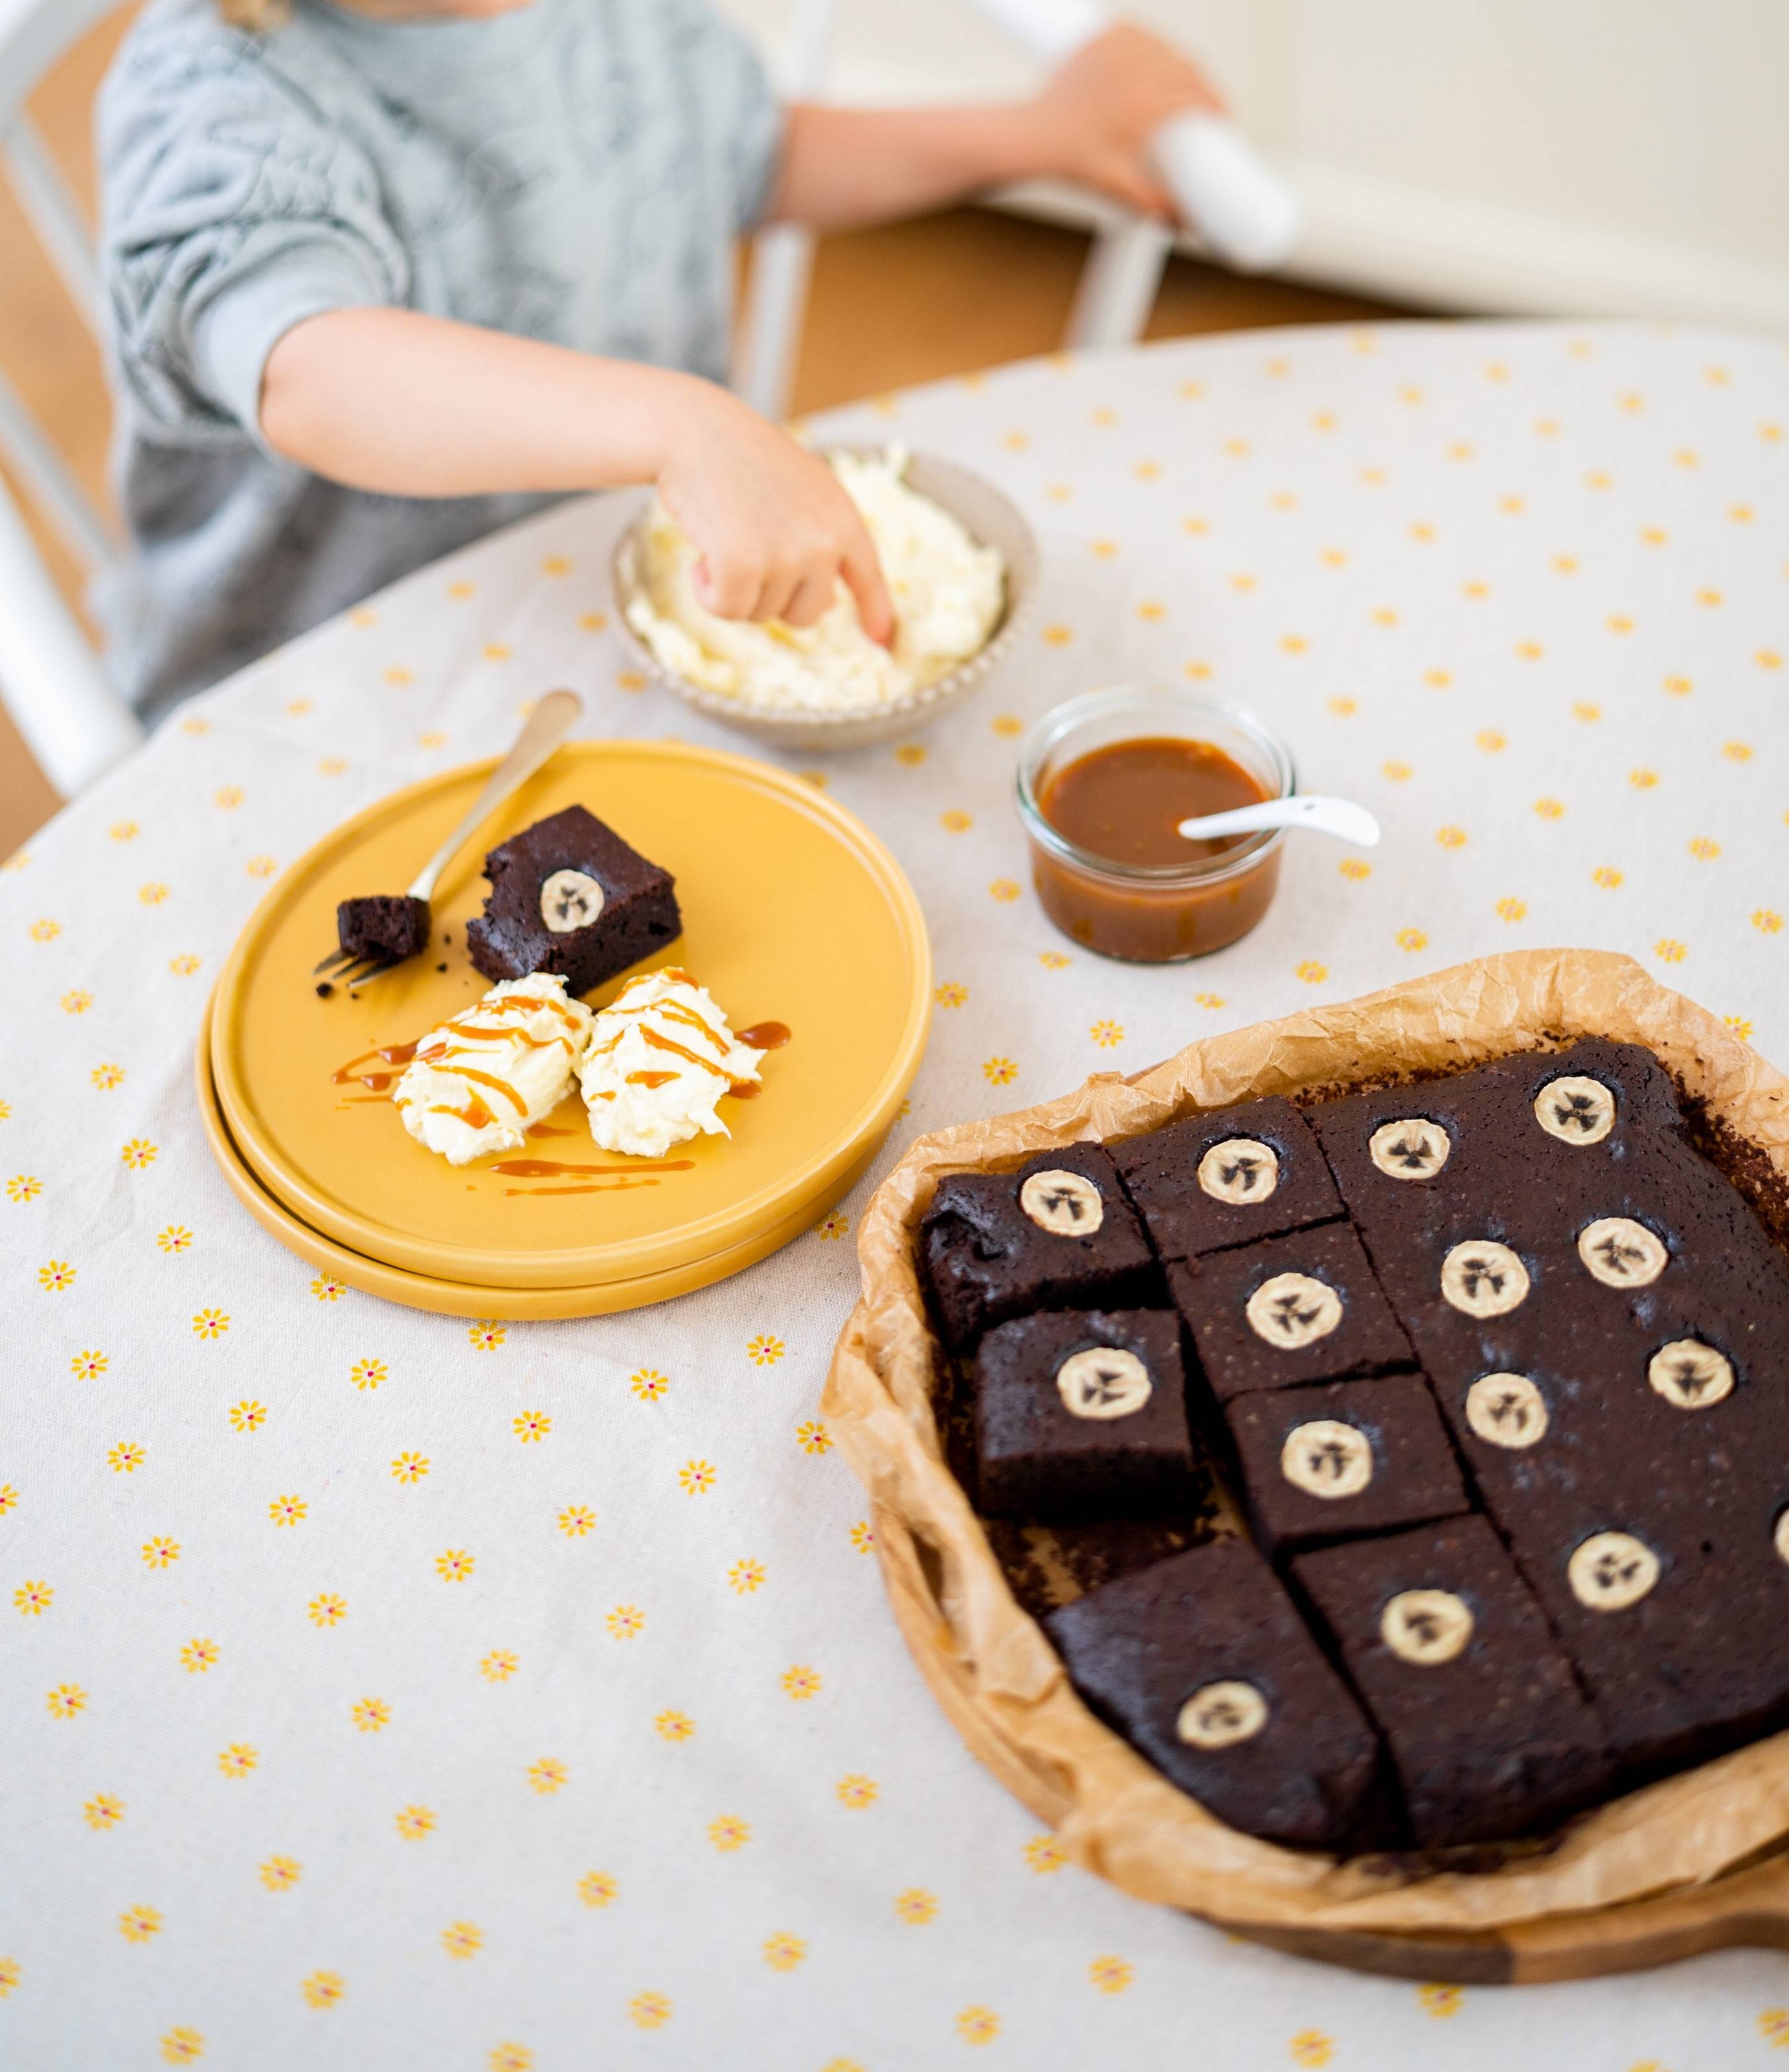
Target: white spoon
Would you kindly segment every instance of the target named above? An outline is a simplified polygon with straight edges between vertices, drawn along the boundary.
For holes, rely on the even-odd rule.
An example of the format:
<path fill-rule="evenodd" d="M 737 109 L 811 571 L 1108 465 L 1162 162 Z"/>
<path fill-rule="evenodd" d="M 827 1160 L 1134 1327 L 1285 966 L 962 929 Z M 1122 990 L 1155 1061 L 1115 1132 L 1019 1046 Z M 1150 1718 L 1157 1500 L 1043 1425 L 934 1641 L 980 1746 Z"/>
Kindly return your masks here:
<path fill-rule="evenodd" d="M 1178 824 L 1178 834 L 1191 840 L 1213 839 L 1279 828 L 1298 828 L 1326 834 L 1358 846 L 1372 847 L 1380 843 L 1382 831 L 1375 816 L 1363 807 L 1343 799 L 1318 795 L 1296 795 L 1232 810 L 1186 820 Z"/>

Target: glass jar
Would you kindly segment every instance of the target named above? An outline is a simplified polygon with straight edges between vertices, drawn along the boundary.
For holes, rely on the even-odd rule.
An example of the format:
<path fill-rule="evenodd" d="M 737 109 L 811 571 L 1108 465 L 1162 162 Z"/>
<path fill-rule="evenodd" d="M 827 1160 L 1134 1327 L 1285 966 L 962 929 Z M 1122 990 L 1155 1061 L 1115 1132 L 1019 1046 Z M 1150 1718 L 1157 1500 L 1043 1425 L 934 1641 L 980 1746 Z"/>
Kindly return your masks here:
<path fill-rule="evenodd" d="M 1083 757 L 1121 742 L 1167 738 L 1196 742 L 1216 749 L 1244 769 L 1269 800 L 1293 795 L 1297 773 L 1287 748 L 1259 719 L 1240 708 L 1179 692 L 1119 686 L 1088 693 L 1054 708 L 1035 724 L 1020 746 L 1017 805 L 1031 849 L 1034 886 L 1048 917 L 1071 940 L 1105 956 L 1138 962 L 1178 961 L 1209 954 L 1246 935 L 1266 913 L 1277 887 L 1285 830 L 1276 829 L 1236 838 L 1214 854 L 1192 857 L 1185 865 L 1143 865 L 1114 861 L 1084 848 L 1051 824 L 1042 808 L 1054 776 Z"/>

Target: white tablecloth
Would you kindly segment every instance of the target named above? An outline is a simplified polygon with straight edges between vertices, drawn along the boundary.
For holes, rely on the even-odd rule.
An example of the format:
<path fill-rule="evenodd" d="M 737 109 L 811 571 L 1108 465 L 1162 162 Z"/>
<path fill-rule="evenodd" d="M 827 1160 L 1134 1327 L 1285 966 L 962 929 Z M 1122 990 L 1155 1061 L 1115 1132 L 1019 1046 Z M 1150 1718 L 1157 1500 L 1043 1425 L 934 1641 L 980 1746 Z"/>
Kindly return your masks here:
<path fill-rule="evenodd" d="M 655 1310 L 586 1322 L 468 1328 L 335 1289 L 253 1227 L 212 1168 L 195 1115 L 191 1054 L 207 988 L 268 879 L 335 822 L 397 785 L 504 745 L 525 699 L 561 681 L 590 696 L 594 732 L 730 739 L 625 675 L 607 614 L 608 507 L 577 504 L 430 569 L 194 704 L 0 875 L 0 937 L 10 970 L 0 1058 L 0 1219 L 8 1341 L 0 1399 L 0 2065 L 37 2072 L 151 2066 L 570 2072 L 592 2066 L 902 2072 L 968 2062 L 1026 2067 L 1572 2067 L 1572 2072 L 1735 2072 L 1789 2043 L 1789 1978 L 1780 1955 L 1738 1951 L 1632 1980 L 1521 1992 L 1419 1990 L 1277 1957 L 1125 1897 L 1076 1868 L 956 1743 L 911 1669 L 882 1601 L 858 1490 L 816 1416 L 824 1364 L 853 1296 L 856 1198 L 826 1225 L 734 1281 Z M 1789 361 L 1779 345 L 1680 330 L 1472 326 L 1282 332 L 1025 366 L 837 415 L 825 429 L 934 447 L 988 473 L 1025 505 L 1045 541 L 1045 608 L 1025 648 L 972 706 L 917 742 L 831 761 L 820 780 L 886 837 L 912 875 L 933 931 L 940 985 L 930 1055 L 878 1172 L 918 1130 L 1053 1095 L 1095 1069 L 1141 1068 L 1195 1037 L 1513 944 L 1616 948 L 1789 1055 Z M 1113 680 L 1196 683 L 1258 709 L 1292 741 L 1306 785 L 1366 800 L 1388 829 L 1371 858 L 1307 837 L 1294 844 L 1277 907 L 1252 937 L 1199 965 L 1133 969 L 1067 951 L 1034 903 L 1009 794 L 1020 726 L 1067 694 Z"/>

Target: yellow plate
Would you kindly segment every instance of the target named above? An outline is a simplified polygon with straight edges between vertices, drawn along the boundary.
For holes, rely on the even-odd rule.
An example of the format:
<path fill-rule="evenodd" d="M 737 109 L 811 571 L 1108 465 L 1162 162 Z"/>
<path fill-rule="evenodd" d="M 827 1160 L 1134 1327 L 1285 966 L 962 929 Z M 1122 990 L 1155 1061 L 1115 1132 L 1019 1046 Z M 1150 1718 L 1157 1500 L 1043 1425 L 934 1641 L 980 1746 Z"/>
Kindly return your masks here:
<path fill-rule="evenodd" d="M 368 1259 L 310 1229 L 261 1185 L 244 1160 L 223 1119 L 210 1067 L 208 1042 L 201 1042 L 195 1059 L 202 1126 L 228 1185 L 258 1223 L 300 1257 L 348 1286 L 414 1309 L 459 1317 L 513 1321 L 554 1320 L 618 1312 L 652 1304 L 711 1285 L 755 1263 L 808 1230 L 853 1186 L 875 1157 L 880 1142 L 868 1146 L 858 1164 L 784 1221 L 713 1258 L 668 1272 L 592 1286 L 523 1289 L 477 1286 L 416 1274 Z"/>
<path fill-rule="evenodd" d="M 833 1200 L 891 1124 L 923 1056 L 930 1007 L 931 952 L 916 900 L 894 860 L 860 822 L 802 782 L 746 758 L 672 742 L 570 743 L 471 843 L 437 890 L 435 947 L 358 994 L 317 997 L 311 967 L 333 943 L 338 900 L 401 886 L 467 808 L 493 764 L 482 762 L 414 786 L 372 807 L 319 844 L 287 873 L 249 923 L 221 974 L 212 1022 L 210 1059 L 224 1120 L 254 1178 L 303 1224 L 368 1260 L 471 1289 L 582 1289 L 672 1272 L 742 1249 L 763 1256 L 764 1233 L 798 1221 L 823 1194 Z M 423 1034 L 485 989 L 464 956 L 464 923 L 482 905 L 483 853 L 531 823 L 578 802 L 674 874 L 686 932 L 666 956 L 708 985 L 736 1026 L 774 1019 L 793 1031 L 788 1046 L 767 1054 L 759 1098 L 722 1104 L 731 1138 L 700 1138 L 670 1154 L 689 1165 L 614 1192 L 607 1175 L 502 1176 L 488 1160 L 454 1169 L 409 1139 L 389 1104 L 331 1075 L 350 1062 Z M 574 1094 L 527 1155 L 565 1165 L 627 1166 L 594 1147 Z M 591 997 L 600 1005 L 619 988 L 619 979 Z"/>

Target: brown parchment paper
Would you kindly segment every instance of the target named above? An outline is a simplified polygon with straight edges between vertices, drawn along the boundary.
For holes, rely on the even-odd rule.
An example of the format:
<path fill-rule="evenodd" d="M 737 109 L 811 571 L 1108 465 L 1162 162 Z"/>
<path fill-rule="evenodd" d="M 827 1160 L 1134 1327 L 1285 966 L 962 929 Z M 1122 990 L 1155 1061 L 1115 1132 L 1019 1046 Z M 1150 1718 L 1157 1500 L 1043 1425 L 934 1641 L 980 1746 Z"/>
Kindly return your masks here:
<path fill-rule="evenodd" d="M 1232 1831 L 1164 1779 L 1085 1708 L 1038 1626 L 1018 1602 L 962 1489 L 946 1466 L 932 1405 L 933 1349 L 915 1270 L 912 1240 L 940 1178 L 954 1170 L 1009 1167 L 1034 1152 L 1081 1139 L 1131 1137 L 1186 1113 L 1260 1096 L 1466 1068 L 1496 1056 L 1591 1034 L 1647 1045 L 1672 1071 L 1761 1208 L 1789 1200 L 1789 1082 L 1705 1010 L 1655 983 L 1632 960 L 1599 952 L 1543 950 L 1492 956 L 1362 997 L 1197 1042 L 1134 1081 L 1102 1075 L 1054 1102 L 917 1140 L 871 1201 L 859 1235 L 864 1294 L 837 1345 L 824 1411 L 874 1501 L 878 1557 L 897 1617 L 928 1683 L 973 1751 L 1059 1833 L 1072 1858 L 1135 1895 L 1243 1926 L 1437 1933 L 1483 1931 L 1704 1882 L 1789 1836 L 1789 1733 L 1762 1741 L 1583 1815 L 1546 1848 L 1464 1870 L 1403 1858 L 1336 1859 L 1284 1849 Z"/>

